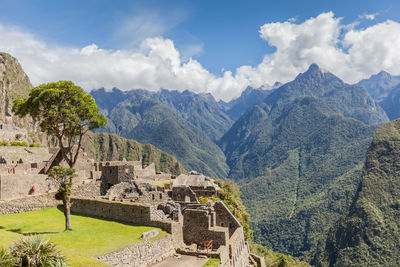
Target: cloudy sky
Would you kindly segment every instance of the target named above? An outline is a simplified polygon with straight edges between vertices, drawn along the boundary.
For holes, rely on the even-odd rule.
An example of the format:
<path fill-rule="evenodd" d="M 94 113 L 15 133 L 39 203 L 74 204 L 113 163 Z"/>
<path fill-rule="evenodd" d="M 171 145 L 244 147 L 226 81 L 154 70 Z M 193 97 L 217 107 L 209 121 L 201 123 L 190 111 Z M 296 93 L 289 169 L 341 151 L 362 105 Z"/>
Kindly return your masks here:
<path fill-rule="evenodd" d="M 88 91 L 95 88 L 104 87 L 108 89 L 115 87 L 125 90 L 137 88 L 156 90 L 162 88 L 212 93 L 217 99 L 229 100 L 238 96 L 247 86 L 268 88 L 277 81 L 284 82 L 291 81 L 299 72 L 304 72 L 311 63 L 317 63 L 320 67 L 337 75 L 350 84 L 383 70 L 400 76 L 400 4 L 398 0 L 362 1 L 313 1 L 257 1 L 229 0 L 211 1 L 207 0 L 197 1 L 172 0 L 166 1 L 114 1 L 110 0 L 62 1 L 0 0 L 2 11 L 0 15 L 0 51 L 8 52 L 19 60 L 34 85 L 55 80 L 71 80 Z"/>

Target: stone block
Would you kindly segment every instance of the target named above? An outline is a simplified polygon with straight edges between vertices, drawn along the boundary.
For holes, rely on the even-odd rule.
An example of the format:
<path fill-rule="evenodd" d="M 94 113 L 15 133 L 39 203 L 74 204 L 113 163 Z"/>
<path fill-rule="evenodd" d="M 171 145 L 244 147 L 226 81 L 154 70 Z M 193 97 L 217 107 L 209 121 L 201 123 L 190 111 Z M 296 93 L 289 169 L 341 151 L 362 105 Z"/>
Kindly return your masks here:
<path fill-rule="evenodd" d="M 141 239 L 150 239 L 155 237 L 158 236 L 159 232 L 157 229 L 155 229 L 142 233 Z"/>

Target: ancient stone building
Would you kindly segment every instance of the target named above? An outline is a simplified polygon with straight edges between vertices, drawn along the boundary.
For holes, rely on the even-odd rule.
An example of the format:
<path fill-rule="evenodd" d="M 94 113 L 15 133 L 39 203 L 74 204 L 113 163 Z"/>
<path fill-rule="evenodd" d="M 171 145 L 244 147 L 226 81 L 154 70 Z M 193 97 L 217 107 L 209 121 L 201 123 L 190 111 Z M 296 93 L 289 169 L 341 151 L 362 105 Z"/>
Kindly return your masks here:
<path fill-rule="evenodd" d="M 190 203 L 198 202 L 198 197 L 208 197 L 217 196 L 218 191 L 219 187 L 211 178 L 198 173 L 193 171 L 188 174 L 182 174 L 172 180 L 172 191 L 171 196 L 174 201 Z"/>
<path fill-rule="evenodd" d="M 47 193 L 49 182 L 46 174 L 53 166 L 60 165 L 67 166 L 62 158 L 58 149 L 45 147 L 24 147 L 0 146 L 0 200 L 15 199 L 22 198 L 33 193 L 32 188 L 34 185 L 36 194 Z M 77 163 L 75 166 L 78 176 L 75 180 L 75 184 L 80 184 L 86 180 L 91 178 L 94 165 L 93 160 L 89 159 L 83 151 L 79 156 Z M 54 185 L 49 186 L 54 189 Z"/>

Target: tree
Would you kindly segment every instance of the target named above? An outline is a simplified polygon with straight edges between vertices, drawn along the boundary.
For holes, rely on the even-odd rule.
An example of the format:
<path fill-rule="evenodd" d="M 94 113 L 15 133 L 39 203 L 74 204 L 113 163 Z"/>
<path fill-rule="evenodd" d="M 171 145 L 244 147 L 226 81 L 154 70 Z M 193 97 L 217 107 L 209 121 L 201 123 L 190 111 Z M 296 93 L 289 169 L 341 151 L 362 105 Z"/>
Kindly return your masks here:
<path fill-rule="evenodd" d="M 28 115 L 32 116 L 39 124 L 41 130 L 51 136 L 54 136 L 58 141 L 58 145 L 63 158 L 72 169 L 77 160 L 81 145 L 83 136 L 90 130 L 106 125 L 107 122 L 104 116 L 100 114 L 93 97 L 86 93 L 83 89 L 69 81 L 59 81 L 40 85 L 40 86 L 31 89 L 28 99 L 15 99 L 13 102 L 13 112 L 20 117 Z"/>
<path fill-rule="evenodd" d="M 48 172 L 48 179 L 58 184 L 59 188 L 55 196 L 57 200 L 62 200 L 64 206 L 65 224 L 65 231 L 72 230 L 70 222 L 70 211 L 72 187 L 73 183 L 73 179 L 76 175 L 75 170 L 71 168 L 66 168 L 59 166 L 55 166 Z"/>
<path fill-rule="evenodd" d="M 13 111 L 17 116 L 22 117 L 29 115 L 38 122 L 41 130 L 50 136 L 54 136 L 58 141 L 58 145 L 63 158 L 70 168 L 73 168 L 78 158 L 81 147 L 83 137 L 89 130 L 105 126 L 107 121 L 104 116 L 99 113 L 99 109 L 96 104 L 92 96 L 84 92 L 84 90 L 70 81 L 59 81 L 41 85 L 30 90 L 28 99 L 15 99 L 13 102 Z M 71 230 L 70 223 L 70 198 L 72 187 L 72 179 L 75 174 L 72 170 L 57 168 L 49 172 L 49 176 L 54 180 L 60 184 L 58 195 L 59 199 L 63 201 L 65 209 L 66 230 Z"/>

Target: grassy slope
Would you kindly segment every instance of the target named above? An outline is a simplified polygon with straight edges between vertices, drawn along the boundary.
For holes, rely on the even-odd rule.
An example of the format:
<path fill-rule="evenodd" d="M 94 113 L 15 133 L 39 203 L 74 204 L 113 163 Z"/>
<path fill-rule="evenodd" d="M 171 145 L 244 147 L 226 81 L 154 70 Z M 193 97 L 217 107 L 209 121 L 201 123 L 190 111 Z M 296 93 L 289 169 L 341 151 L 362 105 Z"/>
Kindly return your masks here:
<path fill-rule="evenodd" d="M 49 238 L 58 245 L 62 252 L 67 258 L 69 263 L 73 266 L 108 266 L 90 257 L 108 253 L 134 244 L 141 241 L 140 238 L 141 234 L 155 228 L 146 226 L 138 226 L 129 224 L 77 215 L 72 215 L 71 218 L 73 232 L 64 232 L 64 216 L 62 212 L 56 208 L 47 208 L 42 210 L 17 214 L 5 215 L 0 215 L 0 246 L 8 247 L 12 242 L 17 240 L 24 234 L 39 233 Z M 166 235 L 166 232 L 160 230 L 161 234 L 159 236 Z"/>

